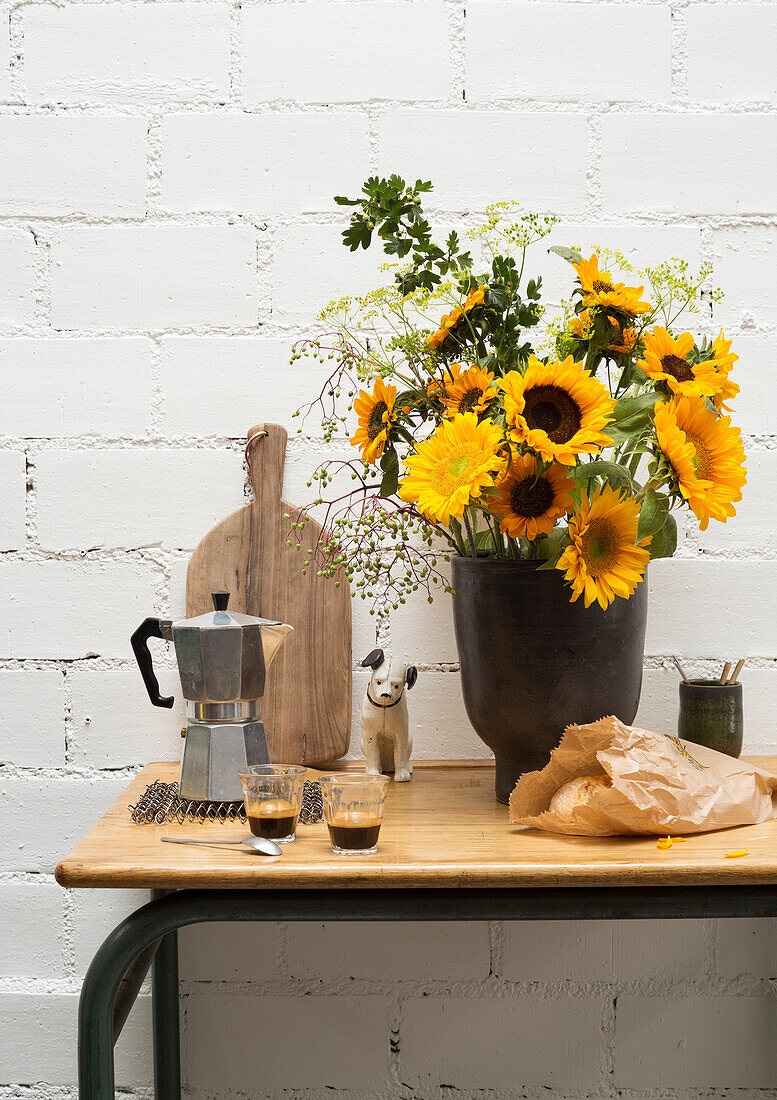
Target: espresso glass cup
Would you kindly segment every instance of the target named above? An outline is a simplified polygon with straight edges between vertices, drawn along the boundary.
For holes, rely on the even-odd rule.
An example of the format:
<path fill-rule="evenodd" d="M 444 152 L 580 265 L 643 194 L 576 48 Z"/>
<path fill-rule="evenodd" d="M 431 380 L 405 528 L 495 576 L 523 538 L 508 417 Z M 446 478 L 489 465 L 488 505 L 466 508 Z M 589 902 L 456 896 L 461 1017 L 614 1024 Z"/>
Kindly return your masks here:
<path fill-rule="evenodd" d="M 324 817 L 329 831 L 332 851 L 339 855 L 361 855 L 372 854 L 377 851 L 379 831 L 383 820 L 385 800 L 390 779 L 382 775 L 375 776 L 357 773 L 343 773 L 321 777 L 320 782 L 322 792 Z"/>
<path fill-rule="evenodd" d="M 279 843 L 289 843 L 295 840 L 297 822 L 301 808 L 306 767 L 294 765 L 269 764 L 252 766 L 239 771 L 248 823 L 253 835 L 263 837 Z"/>

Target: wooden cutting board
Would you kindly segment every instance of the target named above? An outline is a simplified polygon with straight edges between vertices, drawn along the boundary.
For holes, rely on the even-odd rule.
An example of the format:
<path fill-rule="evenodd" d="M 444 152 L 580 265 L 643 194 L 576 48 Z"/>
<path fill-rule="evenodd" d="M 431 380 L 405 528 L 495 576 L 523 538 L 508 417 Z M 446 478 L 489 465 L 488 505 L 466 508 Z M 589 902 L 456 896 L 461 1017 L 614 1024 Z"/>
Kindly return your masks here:
<path fill-rule="evenodd" d="M 187 574 L 187 618 L 212 610 L 211 592 L 222 589 L 230 592 L 229 610 L 282 621 L 293 626 L 268 671 L 263 713 L 271 761 L 312 765 L 332 761 L 346 753 L 350 738 L 352 688 L 351 611 L 350 585 L 343 575 L 337 588 L 333 579 L 319 578 L 315 566 L 302 575 L 308 548 L 315 549 L 322 527 L 311 519 L 290 548 L 286 545 L 291 523 L 300 510 L 281 498 L 287 434 L 283 427 L 270 423 L 253 426 L 248 435 L 247 459 L 256 501 L 237 510 L 218 524 L 201 541 L 192 555 Z"/>

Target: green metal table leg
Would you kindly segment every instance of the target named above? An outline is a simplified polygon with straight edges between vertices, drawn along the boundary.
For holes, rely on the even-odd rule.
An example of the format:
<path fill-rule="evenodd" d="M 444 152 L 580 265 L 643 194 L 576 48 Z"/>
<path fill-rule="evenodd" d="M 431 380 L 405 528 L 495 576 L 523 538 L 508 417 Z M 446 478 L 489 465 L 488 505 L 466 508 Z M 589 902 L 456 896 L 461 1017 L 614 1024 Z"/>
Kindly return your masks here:
<path fill-rule="evenodd" d="M 732 917 L 773 917 L 777 915 L 777 886 L 587 888 L 488 888 L 348 890 L 199 890 L 159 891 L 152 901 L 130 915 L 107 937 L 86 973 L 79 1008 L 79 1100 L 115 1100 L 113 1052 L 115 1033 L 129 1010 L 132 992 L 140 986 L 140 974 L 157 943 L 156 993 L 161 998 L 155 1017 L 158 1081 L 157 1100 L 178 1100 L 180 1093 L 180 1066 L 178 1025 L 176 930 L 190 924 L 214 921 L 429 920 L 537 920 Z"/>
<path fill-rule="evenodd" d="M 143 982 L 151 966 L 158 944 L 157 941 L 138 956 L 122 979 L 114 1006 L 114 1016 L 113 1037 L 114 1045 L 118 1040 L 128 1016 L 135 1002 Z"/>
<path fill-rule="evenodd" d="M 162 938 L 156 951 L 152 966 L 152 1000 L 155 1100 L 180 1100 L 181 1084 L 179 999 L 178 938 L 177 931 L 172 931 Z M 151 891 L 153 899 L 164 896 L 172 891 Z"/>

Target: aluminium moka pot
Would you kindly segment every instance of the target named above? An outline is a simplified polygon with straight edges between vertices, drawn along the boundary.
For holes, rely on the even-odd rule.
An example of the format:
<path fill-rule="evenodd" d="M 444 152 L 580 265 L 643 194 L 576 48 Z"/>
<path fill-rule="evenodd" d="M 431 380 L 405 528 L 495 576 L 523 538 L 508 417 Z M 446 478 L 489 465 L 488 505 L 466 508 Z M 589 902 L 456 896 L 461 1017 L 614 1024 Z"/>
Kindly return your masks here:
<path fill-rule="evenodd" d="M 237 801 L 243 799 L 238 769 L 270 762 L 261 714 L 261 701 L 265 691 L 266 672 L 291 625 L 228 611 L 229 592 L 213 592 L 214 611 L 194 618 L 174 621 L 147 617 L 130 640 L 152 705 L 171 709 L 174 697 L 161 697 L 147 642 L 150 637 L 162 638 L 174 644 L 182 691 L 186 701 L 187 724 L 181 765 L 180 790 L 181 798 L 212 801 Z"/>

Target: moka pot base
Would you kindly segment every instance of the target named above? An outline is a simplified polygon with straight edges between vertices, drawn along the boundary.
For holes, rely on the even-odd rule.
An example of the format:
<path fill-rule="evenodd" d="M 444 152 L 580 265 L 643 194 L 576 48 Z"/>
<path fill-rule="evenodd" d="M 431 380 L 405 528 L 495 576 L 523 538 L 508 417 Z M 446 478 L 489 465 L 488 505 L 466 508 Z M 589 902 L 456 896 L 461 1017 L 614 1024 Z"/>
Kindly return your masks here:
<path fill-rule="evenodd" d="M 181 798 L 206 801 L 242 801 L 243 795 L 238 771 L 247 767 L 270 762 L 263 722 L 258 718 L 246 721 L 188 721 L 181 763 L 180 794 Z"/>

